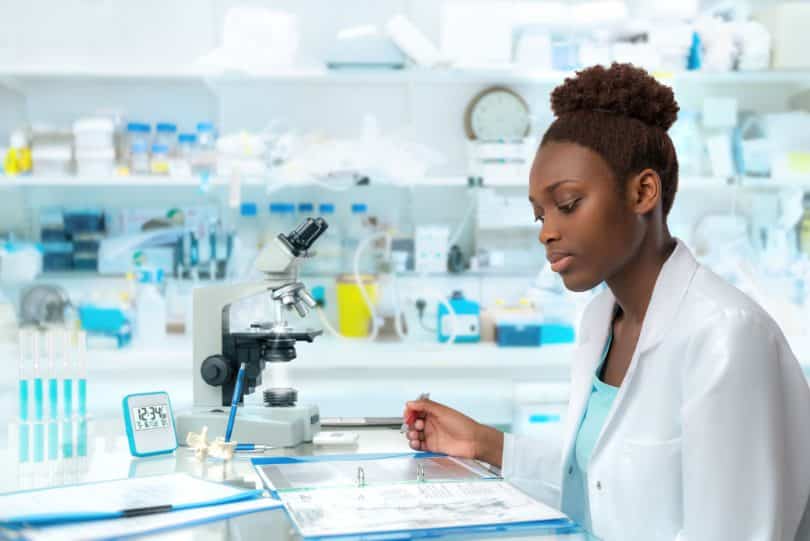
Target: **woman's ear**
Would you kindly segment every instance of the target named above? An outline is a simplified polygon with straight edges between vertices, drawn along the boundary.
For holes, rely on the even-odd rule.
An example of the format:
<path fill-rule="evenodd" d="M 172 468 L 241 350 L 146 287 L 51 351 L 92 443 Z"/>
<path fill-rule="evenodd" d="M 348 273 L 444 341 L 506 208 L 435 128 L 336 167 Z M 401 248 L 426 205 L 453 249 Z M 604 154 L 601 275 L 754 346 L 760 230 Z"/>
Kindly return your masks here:
<path fill-rule="evenodd" d="M 628 201 L 633 211 L 640 215 L 645 215 L 656 209 L 661 201 L 662 193 L 662 185 L 660 177 L 653 169 L 645 169 L 632 178 L 628 184 Z"/>

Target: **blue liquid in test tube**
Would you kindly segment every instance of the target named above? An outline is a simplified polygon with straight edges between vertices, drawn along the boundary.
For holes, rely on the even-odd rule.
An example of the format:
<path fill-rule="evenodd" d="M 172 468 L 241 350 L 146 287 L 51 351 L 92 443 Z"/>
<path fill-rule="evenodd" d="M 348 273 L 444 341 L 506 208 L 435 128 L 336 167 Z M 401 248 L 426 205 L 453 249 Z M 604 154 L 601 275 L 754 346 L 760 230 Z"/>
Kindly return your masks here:
<path fill-rule="evenodd" d="M 81 418 L 85 418 L 87 414 L 87 362 L 86 339 L 86 333 L 83 331 L 78 334 L 78 352 L 76 364 L 77 368 L 76 374 L 78 393 L 78 414 Z"/>
<path fill-rule="evenodd" d="M 54 332 L 49 332 L 47 336 L 48 344 L 48 365 L 50 378 L 48 382 L 49 409 L 48 440 L 48 460 L 54 460 L 58 459 L 58 425 L 57 421 L 58 415 L 58 381 L 56 376 L 55 363 L 55 339 Z"/>
<path fill-rule="evenodd" d="M 38 332 L 34 332 L 32 342 L 32 349 L 34 378 L 33 382 L 34 392 L 34 419 L 36 423 L 34 426 L 34 462 L 42 462 L 44 458 L 44 390 L 43 381 L 40 364 L 40 337 Z"/>
<path fill-rule="evenodd" d="M 64 417 L 63 426 L 63 458 L 71 458 L 73 455 L 73 424 L 72 420 L 73 412 L 73 391 L 70 361 L 71 361 L 72 341 L 70 333 L 65 333 L 64 349 L 63 354 L 64 363 L 63 374 L 63 413 Z"/>
<path fill-rule="evenodd" d="M 30 461 L 29 437 L 30 439 L 29 410 L 29 382 L 26 376 L 25 371 L 26 357 L 25 353 L 30 345 L 29 336 L 27 332 L 21 330 L 18 335 L 19 363 L 19 421 L 20 419 L 18 438 L 18 455 L 20 463 Z"/>

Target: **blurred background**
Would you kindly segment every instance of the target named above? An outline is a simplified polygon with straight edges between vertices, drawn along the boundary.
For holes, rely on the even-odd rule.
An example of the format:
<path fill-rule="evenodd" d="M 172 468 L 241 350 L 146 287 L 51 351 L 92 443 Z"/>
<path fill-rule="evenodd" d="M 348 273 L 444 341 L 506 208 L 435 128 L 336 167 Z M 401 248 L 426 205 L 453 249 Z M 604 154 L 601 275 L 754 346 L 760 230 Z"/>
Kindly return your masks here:
<path fill-rule="evenodd" d="M 301 344 L 288 372 L 301 402 L 318 404 L 322 417 L 400 416 L 404 401 L 424 392 L 481 420 L 519 433 L 554 433 L 566 408 L 569 365 L 579 314 L 594 292 L 571 295 L 547 267 L 527 196 L 528 170 L 540 137 L 550 122 L 549 92 L 577 68 L 619 61 L 641 65 L 674 90 L 682 111 L 670 132 L 678 152 L 682 176 L 669 225 L 703 262 L 762 304 L 779 323 L 801 362 L 810 368 L 810 109 L 809 2 L 700 1 L 368 0 L 229 1 L 225 0 L 32 0 L 6 4 L 0 24 L 0 349 L 0 424 L 18 418 L 16 382 L 29 377 L 86 379 L 88 416 L 118 418 L 124 394 L 168 390 L 176 410 L 191 406 L 193 333 L 192 312 L 192 290 L 214 284 L 262 279 L 252 264 L 264 245 L 309 217 L 322 216 L 330 225 L 300 273 L 319 306 L 304 319 L 289 318 L 294 326 L 326 329 L 312 344 Z M 72 342 L 38 342 L 37 361 L 16 346 L 22 329 L 86 331 L 86 352 Z M 265 302 L 241 302 L 232 315 L 232 330 L 268 319 Z"/>

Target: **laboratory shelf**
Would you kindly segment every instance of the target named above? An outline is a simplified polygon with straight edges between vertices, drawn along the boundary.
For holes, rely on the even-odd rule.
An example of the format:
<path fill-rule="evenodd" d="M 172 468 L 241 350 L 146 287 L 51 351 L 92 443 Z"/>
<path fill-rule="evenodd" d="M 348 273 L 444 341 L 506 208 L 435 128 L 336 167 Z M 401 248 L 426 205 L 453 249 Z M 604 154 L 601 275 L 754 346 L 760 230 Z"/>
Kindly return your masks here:
<path fill-rule="evenodd" d="M 449 68 L 413 68 L 382 70 L 345 69 L 331 70 L 320 66 L 288 68 L 266 73 L 250 74 L 235 72 L 216 72 L 201 66 L 189 65 L 170 68 L 153 69 L 146 67 L 123 68 L 118 67 L 98 68 L 77 65 L 13 67 L 0 66 L 0 83 L 22 92 L 26 92 L 27 84 L 53 80 L 61 82 L 71 81 L 94 82 L 187 82 L 204 84 L 214 89 L 246 84 L 278 84 L 282 83 L 367 85 L 388 84 L 458 84 L 491 82 L 522 84 L 556 85 L 572 74 L 572 71 L 552 71 L 507 64 L 506 65 L 460 66 Z M 764 70 L 743 72 L 738 71 L 722 72 L 696 71 L 670 72 L 652 72 L 662 81 L 674 84 L 797 84 L 810 83 L 810 70 Z"/>
<path fill-rule="evenodd" d="M 151 175 L 109 176 L 69 176 L 35 175 L 18 176 L 0 176 L 0 189 L 35 187 L 59 188 L 111 187 L 132 188 L 145 187 L 149 188 L 172 187 L 200 187 L 200 177 L 178 177 Z M 706 190 L 731 189 L 738 187 L 748 190 L 761 190 L 793 188 L 810 188 L 810 175 L 792 180 L 781 180 L 766 178 L 743 177 L 738 182 L 731 182 L 727 179 L 716 177 L 696 177 L 686 176 L 679 178 L 679 190 Z M 456 176 L 428 176 L 394 184 L 372 182 L 372 186 L 409 187 L 470 187 L 467 175 Z M 265 177 L 258 177 L 254 175 L 245 175 L 241 180 L 242 186 L 266 186 L 273 189 L 277 182 L 271 173 Z M 516 178 L 512 182 L 484 183 L 484 188 L 520 188 L 527 187 L 528 179 Z M 227 177 L 213 176 L 209 182 L 215 186 L 227 186 L 231 180 Z M 321 185 L 312 182 L 296 182 L 282 185 L 285 187 L 293 187 L 297 186 L 316 187 Z M 352 186 L 352 188 L 362 188 L 365 186 Z"/>

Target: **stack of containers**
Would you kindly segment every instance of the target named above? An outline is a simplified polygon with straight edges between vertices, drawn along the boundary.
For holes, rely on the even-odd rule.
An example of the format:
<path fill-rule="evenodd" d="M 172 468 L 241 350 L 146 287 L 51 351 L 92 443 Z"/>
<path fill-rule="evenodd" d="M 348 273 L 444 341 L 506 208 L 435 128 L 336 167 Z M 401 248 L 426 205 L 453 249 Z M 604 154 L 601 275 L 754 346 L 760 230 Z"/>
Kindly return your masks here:
<path fill-rule="evenodd" d="M 74 122 L 73 131 L 75 142 L 77 173 L 82 176 L 111 177 L 114 171 L 115 165 L 114 124 L 111 119 L 99 117 L 88 117 Z"/>
<path fill-rule="evenodd" d="M 32 135 L 32 152 L 33 172 L 38 175 L 47 175 L 62 176 L 71 173 L 72 157 L 73 134 L 68 131 L 61 131 L 49 129 L 40 129 L 34 128 Z"/>

